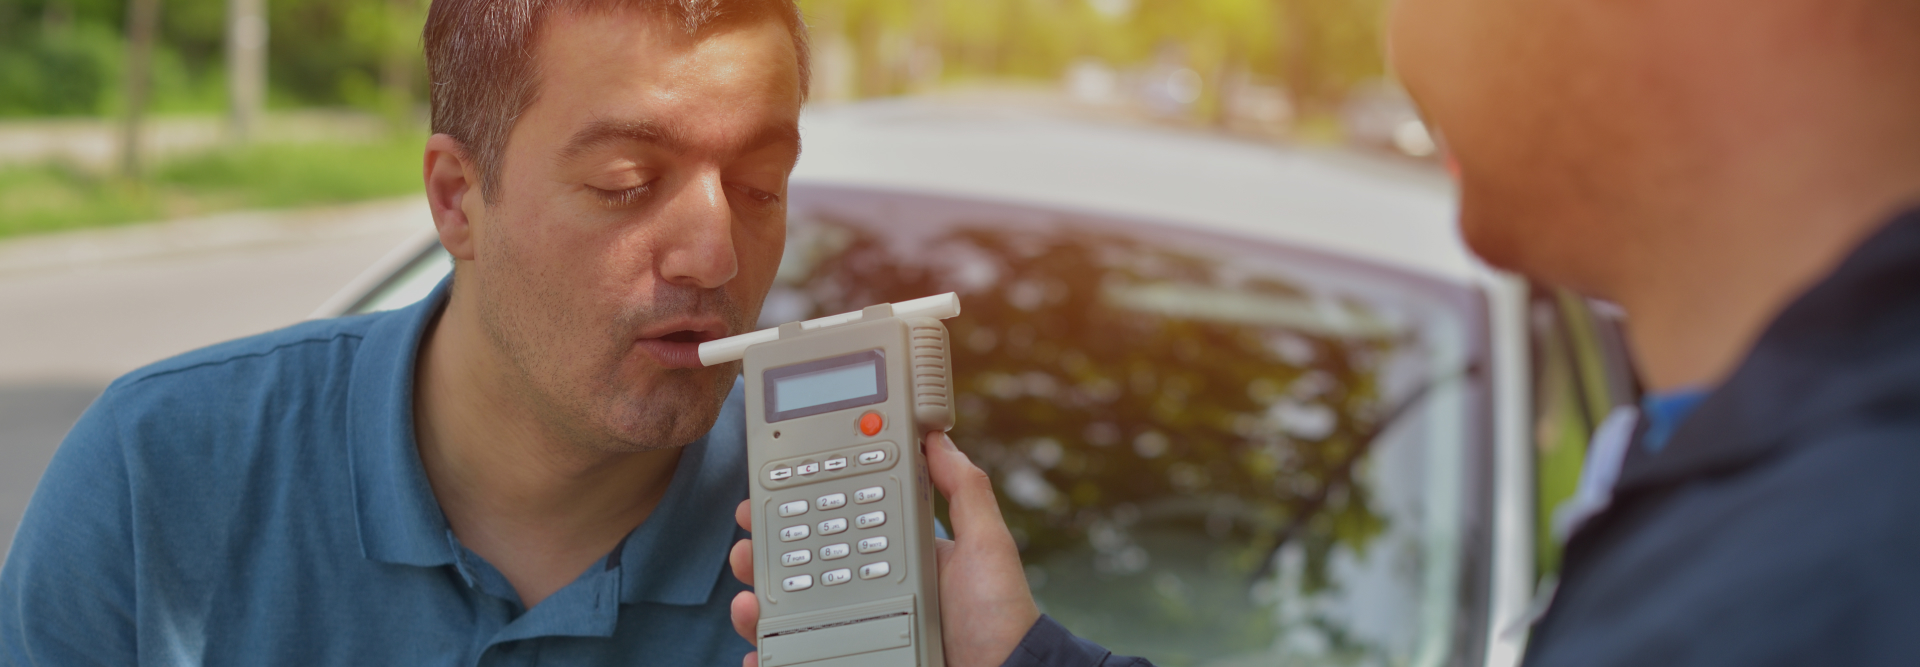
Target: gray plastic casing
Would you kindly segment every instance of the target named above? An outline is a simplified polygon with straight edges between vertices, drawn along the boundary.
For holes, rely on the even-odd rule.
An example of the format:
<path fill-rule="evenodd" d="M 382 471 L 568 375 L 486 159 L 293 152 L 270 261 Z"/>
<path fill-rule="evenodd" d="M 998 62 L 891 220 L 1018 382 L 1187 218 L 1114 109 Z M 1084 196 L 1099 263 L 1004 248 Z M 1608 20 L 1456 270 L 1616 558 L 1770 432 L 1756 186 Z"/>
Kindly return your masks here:
<path fill-rule="evenodd" d="M 744 355 L 751 490 L 755 578 L 761 613 L 757 629 L 761 667 L 944 667 L 931 493 L 920 443 L 925 433 L 949 430 L 953 424 L 951 362 L 946 328 L 935 318 L 901 319 L 885 304 L 866 308 L 859 321 L 806 331 L 795 322 L 782 326 L 777 340 L 750 346 Z M 770 422 L 767 372 L 874 350 L 885 356 L 884 401 Z M 823 465 L 821 472 L 775 480 L 770 474 L 781 467 L 796 471 L 808 463 Z M 880 414 L 884 424 L 874 436 L 863 435 L 858 422 L 869 411 Z M 857 528 L 854 518 L 876 511 L 886 512 L 886 522 L 873 528 Z M 783 581 L 797 575 L 812 575 L 812 587 L 794 592 L 783 591 Z M 885 560 L 891 572 L 877 579 L 862 579 L 862 566 Z M 781 528 L 808 525 L 811 534 L 802 540 L 781 541 Z M 794 567 L 782 564 L 782 553 L 807 549 L 811 561 Z M 856 492 L 875 487 L 885 489 L 883 499 L 869 503 L 855 503 Z M 887 537 L 887 548 L 864 554 L 855 546 L 872 537 Z M 850 524 L 843 533 L 821 534 L 820 522 L 843 518 Z M 845 568 L 853 573 L 851 581 L 826 586 L 823 574 Z M 779 505 L 805 500 L 806 513 L 781 518 Z M 850 555 L 823 560 L 821 547 L 845 543 Z M 819 499 L 838 493 L 848 497 L 844 506 L 822 511 Z M 861 464 L 859 455 L 878 451 L 887 454 L 880 464 Z M 825 471 L 824 465 L 834 458 L 846 458 L 846 468 Z"/>

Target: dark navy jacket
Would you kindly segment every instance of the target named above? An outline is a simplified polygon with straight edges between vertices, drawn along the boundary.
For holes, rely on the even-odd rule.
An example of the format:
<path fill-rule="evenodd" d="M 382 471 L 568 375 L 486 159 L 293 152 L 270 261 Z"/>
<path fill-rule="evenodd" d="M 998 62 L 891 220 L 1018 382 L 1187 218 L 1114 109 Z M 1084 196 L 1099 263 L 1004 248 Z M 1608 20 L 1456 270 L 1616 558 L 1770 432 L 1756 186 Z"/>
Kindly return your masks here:
<path fill-rule="evenodd" d="M 1636 447 L 1626 460 L 1610 507 L 1577 532 L 1567 546 L 1562 582 L 1551 608 L 1532 633 L 1526 664 L 1540 667 L 1742 665 L 1920 665 L 1920 209 L 1898 218 L 1860 246 L 1836 271 L 1791 304 L 1768 328 L 1740 367 L 1687 418 L 1657 455 Z"/>
<path fill-rule="evenodd" d="M 1768 328 L 1740 367 L 1691 414 L 1657 455 L 1635 446 L 1625 463 L 1610 506 L 1580 529 L 1568 543 L 1557 597 L 1531 634 L 1525 665 L 1533 667 L 1849 665 L 1920 665 L 1920 209 L 1898 218 L 1859 247 L 1836 271 L 1790 305 Z M 1007 667 L 1128 667 L 1146 662 L 1113 656 L 1043 617 L 1006 663 Z"/>

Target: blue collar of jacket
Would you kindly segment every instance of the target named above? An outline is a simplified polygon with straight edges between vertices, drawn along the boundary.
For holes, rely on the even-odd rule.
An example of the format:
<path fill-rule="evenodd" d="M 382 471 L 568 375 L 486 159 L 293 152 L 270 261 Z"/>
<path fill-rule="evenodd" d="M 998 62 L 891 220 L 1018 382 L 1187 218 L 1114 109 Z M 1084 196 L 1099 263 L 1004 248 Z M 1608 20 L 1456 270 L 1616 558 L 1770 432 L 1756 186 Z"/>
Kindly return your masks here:
<path fill-rule="evenodd" d="M 1656 455 L 1634 447 L 1624 465 L 1615 495 L 1646 491 L 1696 478 L 1731 473 L 1791 447 L 1817 445 L 1823 432 L 1846 422 L 1914 419 L 1920 412 L 1920 208 L 1900 215 L 1858 246 L 1835 271 L 1797 298 L 1770 324 L 1734 373 L 1705 399 L 1673 433 L 1668 445 Z"/>
<path fill-rule="evenodd" d="M 457 565 L 456 542 L 427 480 L 415 440 L 413 402 L 417 353 L 425 331 L 446 305 L 451 286 L 449 277 L 420 302 L 392 313 L 372 315 L 382 319 L 369 328 L 352 364 L 348 406 L 353 495 L 362 555 L 374 561 L 425 567 Z M 620 603 L 706 604 L 734 541 L 741 536 L 733 521 L 736 505 L 747 496 L 741 387 L 737 382 L 712 431 L 684 448 L 668 490 L 652 514 L 602 561 L 600 573 L 590 571 L 586 576 L 617 576 Z"/>

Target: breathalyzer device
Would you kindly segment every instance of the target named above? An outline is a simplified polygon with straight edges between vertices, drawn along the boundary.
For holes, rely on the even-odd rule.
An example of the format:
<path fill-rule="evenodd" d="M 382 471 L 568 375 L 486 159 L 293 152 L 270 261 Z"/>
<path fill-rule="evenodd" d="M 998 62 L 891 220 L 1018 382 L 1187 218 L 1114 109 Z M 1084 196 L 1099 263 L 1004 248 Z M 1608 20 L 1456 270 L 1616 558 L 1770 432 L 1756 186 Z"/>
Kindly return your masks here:
<path fill-rule="evenodd" d="M 761 614 L 756 633 L 761 667 L 943 667 L 931 490 L 920 445 L 925 433 L 952 428 L 954 417 L 948 332 L 940 320 L 959 315 L 958 295 L 947 293 L 778 327 L 700 344 L 699 355 L 704 366 L 744 359 L 755 579 Z"/>

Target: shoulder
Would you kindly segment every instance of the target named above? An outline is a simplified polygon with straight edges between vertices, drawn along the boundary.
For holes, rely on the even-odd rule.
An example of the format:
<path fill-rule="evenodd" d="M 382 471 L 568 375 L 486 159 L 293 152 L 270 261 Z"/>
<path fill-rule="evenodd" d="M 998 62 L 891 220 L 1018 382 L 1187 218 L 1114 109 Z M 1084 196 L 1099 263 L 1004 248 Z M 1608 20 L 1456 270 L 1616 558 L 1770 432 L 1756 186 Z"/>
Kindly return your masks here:
<path fill-rule="evenodd" d="M 137 385 L 168 385 L 250 372 L 259 373 L 262 369 L 278 364 L 309 362 L 332 356 L 351 355 L 353 348 L 379 319 L 396 316 L 393 312 L 359 316 L 307 321 L 281 329 L 208 346 L 157 362 L 136 370 L 116 380 L 108 390 L 108 394 L 132 392 Z"/>
<path fill-rule="evenodd" d="M 285 449 L 288 439 L 309 441 L 340 433 L 345 426 L 348 398 L 356 357 L 370 328 L 396 312 L 305 322 L 282 329 L 214 345 L 151 364 L 115 380 L 82 418 L 62 448 L 110 449 L 128 465 L 130 474 L 153 484 L 167 481 L 161 474 L 209 466 L 212 473 L 228 462 L 258 471 L 259 453 Z M 155 475 L 139 475 L 142 468 Z"/>
<path fill-rule="evenodd" d="M 1617 664 L 1602 657 L 1663 664 L 1902 664 L 1920 649 L 1920 582 L 1920 497 L 1920 423 L 1832 422 L 1769 459 L 1728 474 L 1696 479 L 1631 503 L 1596 533 L 1577 538 L 1566 581 L 1549 622 L 1541 664 Z"/>
<path fill-rule="evenodd" d="M 176 415 L 241 410 L 261 401 L 309 398 L 303 394 L 345 381 L 361 343 L 372 326 L 398 313 L 391 312 L 351 317 L 309 321 L 273 331 L 212 345 L 148 365 L 115 380 L 98 401 L 122 420 L 160 411 Z"/>

